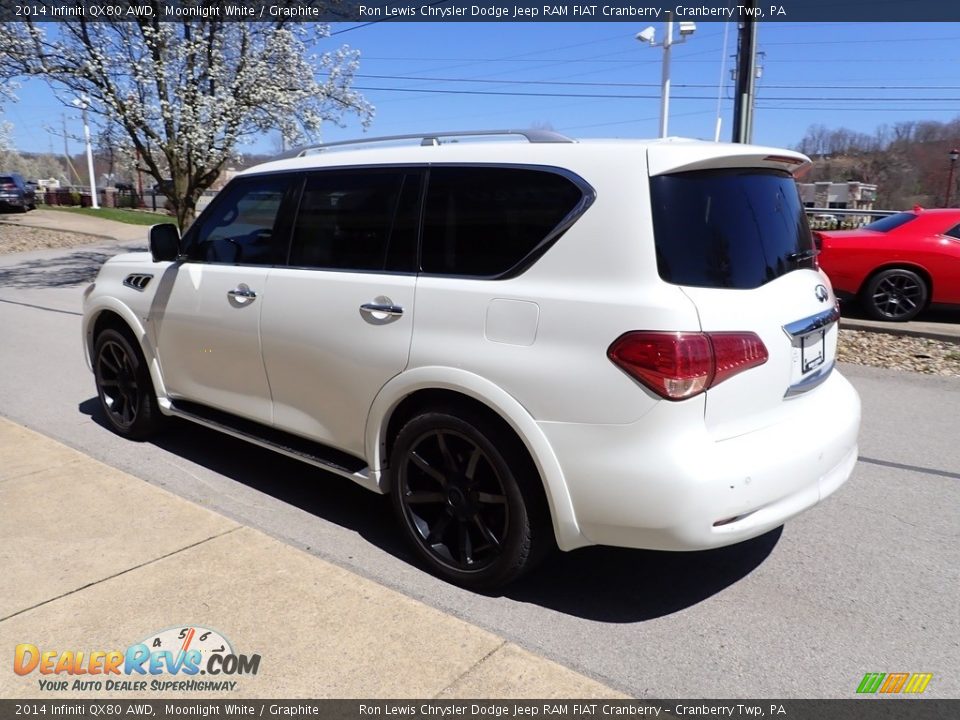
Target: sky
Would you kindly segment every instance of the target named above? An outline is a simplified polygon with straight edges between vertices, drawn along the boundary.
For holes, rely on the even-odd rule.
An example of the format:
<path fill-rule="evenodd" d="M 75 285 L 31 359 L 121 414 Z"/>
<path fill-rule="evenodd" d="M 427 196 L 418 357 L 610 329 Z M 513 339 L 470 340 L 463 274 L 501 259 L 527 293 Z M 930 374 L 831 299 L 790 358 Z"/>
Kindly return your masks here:
<path fill-rule="evenodd" d="M 348 44 L 362 53 L 355 85 L 378 109 L 368 136 L 431 131 L 548 127 L 573 137 L 656 137 L 659 131 L 662 49 L 638 42 L 636 34 L 652 23 L 661 41 L 664 24 L 641 22 L 534 23 L 337 23 L 317 51 Z M 878 126 L 913 120 L 949 121 L 960 114 L 960 23 L 802 23 L 770 22 L 759 24 L 762 77 L 758 78 L 753 142 L 766 145 L 794 148 L 812 124 L 873 134 Z M 736 23 L 701 22 L 692 36 L 672 48 L 669 135 L 713 139 L 719 110 L 722 140 L 730 140 Z M 6 105 L 0 118 L 14 125 L 13 143 L 20 151 L 63 152 L 63 115 L 70 135 L 83 134 L 79 112 L 62 104 L 42 80 L 23 82 L 17 103 Z M 355 138 L 364 133 L 357 119 L 347 116 L 345 129 L 329 124 L 322 131 L 325 142 Z M 279 150 L 279 136 L 268 135 L 238 149 L 242 152 L 271 153 Z M 81 143 L 70 141 L 70 152 L 82 151 Z"/>

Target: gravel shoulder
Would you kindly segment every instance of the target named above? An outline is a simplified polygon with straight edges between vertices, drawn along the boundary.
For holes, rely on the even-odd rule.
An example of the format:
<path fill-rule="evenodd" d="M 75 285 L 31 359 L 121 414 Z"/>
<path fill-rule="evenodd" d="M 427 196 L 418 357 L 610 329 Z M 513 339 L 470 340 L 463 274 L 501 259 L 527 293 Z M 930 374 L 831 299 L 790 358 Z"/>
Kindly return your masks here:
<path fill-rule="evenodd" d="M 866 332 L 841 329 L 839 334 L 838 361 L 868 366 L 950 377 L 960 377 L 960 344 L 930 339 L 898 336 L 879 332 Z M 92 235 L 26 227 L 0 223 L 0 255 L 41 249 L 78 247 L 103 242 L 103 238 Z"/>
<path fill-rule="evenodd" d="M 960 377 L 960 343 L 922 338 L 899 336 L 876 332 L 867 332 L 841 329 L 838 342 L 838 361 L 868 366 L 908 371 L 931 375 Z"/>
<path fill-rule="evenodd" d="M 81 246 L 104 242 L 104 238 L 99 236 L 20 226 L 4 223 L 0 223 L 0 255 L 43 249 L 68 248 Z"/>

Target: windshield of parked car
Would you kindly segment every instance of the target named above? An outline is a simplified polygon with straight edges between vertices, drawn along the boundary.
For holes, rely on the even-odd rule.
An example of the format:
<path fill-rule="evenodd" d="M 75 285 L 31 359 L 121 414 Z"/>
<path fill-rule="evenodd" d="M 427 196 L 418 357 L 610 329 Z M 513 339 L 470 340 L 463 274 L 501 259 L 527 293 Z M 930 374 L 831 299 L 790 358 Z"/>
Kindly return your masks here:
<path fill-rule="evenodd" d="M 863 226 L 863 229 L 879 232 L 888 232 L 909 222 L 916 219 L 917 215 L 910 212 L 903 212 L 885 217 Z"/>
<path fill-rule="evenodd" d="M 796 269 L 814 267 L 816 252 L 795 181 L 789 173 L 759 168 L 729 168 L 729 169 L 676 173 L 651 178 L 651 199 L 659 275 L 667 282 L 698 287 L 749 289 L 758 287 Z"/>

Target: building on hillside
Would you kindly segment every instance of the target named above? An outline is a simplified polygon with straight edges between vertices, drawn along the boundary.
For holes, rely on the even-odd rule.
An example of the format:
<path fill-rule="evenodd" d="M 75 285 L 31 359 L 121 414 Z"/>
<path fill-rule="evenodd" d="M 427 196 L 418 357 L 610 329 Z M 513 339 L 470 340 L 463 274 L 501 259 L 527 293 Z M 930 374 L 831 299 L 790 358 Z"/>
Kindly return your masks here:
<path fill-rule="evenodd" d="M 847 182 L 836 182 L 825 181 L 812 183 L 798 183 L 801 199 L 806 208 L 823 208 L 857 210 L 872 210 L 876 200 L 877 190 L 876 185 L 853 181 Z"/>

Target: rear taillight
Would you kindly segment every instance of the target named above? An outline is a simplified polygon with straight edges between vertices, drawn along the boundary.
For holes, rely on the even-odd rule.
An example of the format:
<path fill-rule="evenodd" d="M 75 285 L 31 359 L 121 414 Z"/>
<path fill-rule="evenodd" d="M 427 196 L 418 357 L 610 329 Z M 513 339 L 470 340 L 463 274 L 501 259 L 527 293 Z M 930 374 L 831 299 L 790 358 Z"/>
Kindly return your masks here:
<path fill-rule="evenodd" d="M 627 373 L 666 399 L 679 400 L 694 396 L 745 370 L 761 365 L 768 359 L 768 352 L 760 338 L 753 332 L 728 332 L 710 333 L 688 332 L 652 332 L 637 331 L 624 334 L 611 345 L 607 352 L 611 361 Z"/>
<path fill-rule="evenodd" d="M 16 190 L 17 186 L 15 184 L 11 183 L 0 183 L 0 189 L 5 190 Z"/>

